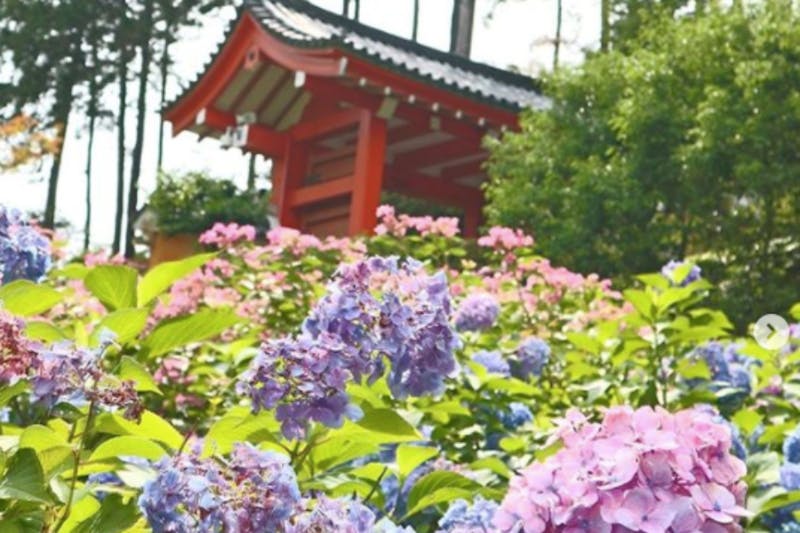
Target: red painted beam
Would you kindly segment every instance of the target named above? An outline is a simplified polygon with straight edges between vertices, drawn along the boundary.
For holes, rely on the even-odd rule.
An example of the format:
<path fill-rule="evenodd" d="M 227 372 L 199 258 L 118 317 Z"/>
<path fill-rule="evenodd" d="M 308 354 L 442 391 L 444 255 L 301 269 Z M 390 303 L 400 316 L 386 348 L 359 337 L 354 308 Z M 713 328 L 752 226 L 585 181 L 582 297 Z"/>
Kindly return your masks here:
<path fill-rule="evenodd" d="M 400 102 L 395 112 L 396 116 L 414 124 L 419 128 L 420 134 L 436 130 L 430 126 L 433 118 L 438 119 L 439 130 L 446 132 L 465 140 L 480 144 L 486 132 L 485 130 L 471 125 L 464 121 L 460 121 L 437 115 L 423 109 L 404 102 Z M 371 94 L 357 87 L 346 87 L 332 80 L 308 77 L 304 86 L 313 93 L 314 97 L 326 99 L 335 104 L 346 102 L 354 106 L 369 110 L 374 113 L 378 110 L 384 97 Z"/>
<path fill-rule="evenodd" d="M 296 208 L 302 206 L 334 198 L 349 195 L 353 190 L 354 180 L 353 176 L 348 176 L 317 184 L 305 186 L 292 191 L 289 200 L 291 206 Z"/>
<path fill-rule="evenodd" d="M 446 141 L 423 147 L 416 150 L 404 153 L 396 157 L 393 165 L 401 168 L 408 169 L 412 168 L 419 169 L 446 164 L 448 160 L 454 160 L 463 158 L 480 152 L 482 148 L 465 142 L 460 139 Z"/>
<path fill-rule="evenodd" d="M 256 124 L 248 124 L 247 139 L 244 148 L 272 157 L 279 157 L 285 152 L 289 137 L 286 135 Z"/>
<path fill-rule="evenodd" d="M 215 130 L 224 131 L 229 127 L 232 127 L 236 125 L 236 120 L 233 114 L 221 111 L 214 107 L 206 107 L 198 112 L 195 119 L 195 124 L 206 126 Z"/>
<path fill-rule="evenodd" d="M 415 197 L 438 201 L 444 204 L 460 207 L 476 205 L 482 205 L 484 201 L 483 193 L 480 189 L 452 183 L 436 178 L 404 171 L 399 171 L 394 168 L 387 168 L 385 171 L 387 175 L 386 189 Z"/>
<path fill-rule="evenodd" d="M 300 140 L 304 141 L 321 137 L 352 126 L 358 123 L 361 118 L 362 113 L 359 109 L 351 108 L 339 111 L 335 111 L 321 117 L 310 117 L 293 126 L 289 131 L 292 138 L 296 140 Z"/>
<path fill-rule="evenodd" d="M 463 177 L 467 177 L 485 174 L 485 170 L 483 168 L 486 158 L 443 168 L 440 174 L 443 179 L 450 180 L 455 180 Z"/>

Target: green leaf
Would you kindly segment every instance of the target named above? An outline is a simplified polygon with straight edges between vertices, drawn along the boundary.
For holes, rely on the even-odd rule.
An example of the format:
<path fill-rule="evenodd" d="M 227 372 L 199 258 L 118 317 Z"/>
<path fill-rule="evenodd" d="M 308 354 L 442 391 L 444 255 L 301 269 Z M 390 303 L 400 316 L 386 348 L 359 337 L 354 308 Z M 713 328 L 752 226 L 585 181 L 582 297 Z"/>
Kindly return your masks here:
<path fill-rule="evenodd" d="M 625 299 L 631 303 L 640 315 L 647 319 L 653 319 L 655 310 L 654 309 L 653 303 L 650 297 L 645 291 L 633 289 L 630 289 L 623 292 Z"/>
<path fill-rule="evenodd" d="M 504 478 L 508 479 L 511 475 L 511 471 L 507 465 L 502 460 L 497 457 L 484 457 L 486 458 L 478 459 L 470 464 L 470 469 L 475 471 L 485 469 L 490 471 Z"/>
<path fill-rule="evenodd" d="M 150 372 L 140 363 L 130 356 L 123 356 L 120 362 L 120 368 L 117 374 L 120 379 L 133 381 L 136 385 L 136 390 L 142 392 L 153 392 L 162 394 Z"/>
<path fill-rule="evenodd" d="M 131 307 L 136 307 L 136 287 L 138 275 L 137 271 L 130 267 L 119 265 L 101 265 L 91 270 L 84 279 L 84 284 L 91 293 L 100 300 L 107 309 L 112 310 Z"/>
<path fill-rule="evenodd" d="M 146 438 L 134 436 L 118 436 L 105 441 L 98 446 L 89 457 L 89 461 L 105 461 L 111 459 L 117 459 L 121 456 L 132 456 L 139 457 L 151 460 L 157 460 L 167 453 L 164 448 L 152 440 Z"/>
<path fill-rule="evenodd" d="M 10 283 L 0 286 L 0 297 L 1 307 L 13 314 L 24 317 L 40 314 L 50 309 L 63 299 L 63 294 L 50 287 L 34 283 L 28 280 L 17 280 Z"/>
<path fill-rule="evenodd" d="M 792 317 L 797 320 L 800 320 L 800 303 L 795 303 L 791 308 L 789 312 Z"/>
<path fill-rule="evenodd" d="M 163 443 L 173 449 L 179 449 L 185 438 L 171 425 L 155 413 L 145 410 L 139 423 L 132 422 L 115 413 L 103 413 L 98 416 L 95 426 L 97 432 L 115 435 L 131 435 L 143 437 Z"/>
<path fill-rule="evenodd" d="M 138 287 L 138 306 L 144 306 L 165 291 L 176 281 L 191 273 L 206 263 L 218 254 L 214 253 L 206 253 L 192 256 L 181 260 L 162 263 L 150 270 L 141 280 Z"/>
<path fill-rule="evenodd" d="M 161 355 L 173 349 L 214 337 L 239 322 L 240 318 L 230 309 L 203 309 L 191 315 L 174 318 L 161 322 L 143 342 L 142 346 L 151 357 Z"/>
<path fill-rule="evenodd" d="M 29 338 L 47 343 L 52 343 L 62 341 L 68 338 L 66 334 L 58 327 L 48 322 L 42 321 L 28 321 L 25 330 L 26 334 Z"/>
<path fill-rule="evenodd" d="M 354 424 L 346 424 L 344 430 L 350 429 L 355 432 L 359 433 L 359 437 L 377 443 L 402 442 L 423 440 L 422 435 L 409 423 L 393 410 L 389 409 L 368 409 L 361 420 Z"/>
<path fill-rule="evenodd" d="M 273 413 L 265 410 L 255 415 L 246 407 L 234 407 L 211 426 L 204 441 L 204 453 L 208 455 L 213 454 L 226 454 L 230 452 L 235 442 L 257 442 L 265 440 L 273 440 L 271 433 L 279 430 L 279 424 L 275 419 Z"/>
<path fill-rule="evenodd" d="M 44 473 L 34 451 L 27 448 L 22 448 L 11 459 L 3 476 L 0 480 L 0 499 L 13 500 L 19 500 L 40 503 L 49 503 L 51 499 L 46 490 Z"/>
<path fill-rule="evenodd" d="M 80 523 L 73 531 L 73 533 L 92 533 L 96 532 L 111 533 L 120 533 L 129 529 L 138 521 L 139 515 L 135 498 L 128 498 L 127 502 L 123 500 L 122 496 L 118 494 L 109 494 L 104 499 L 98 512 L 88 519 Z"/>
<path fill-rule="evenodd" d="M 102 332 L 107 329 L 115 334 L 115 341 L 120 344 L 125 344 L 134 339 L 144 328 L 147 322 L 148 310 L 143 308 L 123 308 L 112 312 L 105 316 L 97 325 L 94 329 L 91 338 L 91 345 L 96 347 L 99 343 L 99 338 Z"/>
<path fill-rule="evenodd" d="M 396 455 L 400 476 L 405 477 L 419 465 L 438 454 L 438 449 L 431 447 L 427 447 L 407 445 L 400 445 L 397 449 Z"/>
<path fill-rule="evenodd" d="M 750 435 L 761 423 L 764 417 L 756 411 L 752 409 L 740 409 L 731 419 L 746 435 Z"/>
<path fill-rule="evenodd" d="M 20 436 L 19 449 L 30 449 L 36 452 L 39 463 L 42 467 L 45 479 L 49 479 L 61 471 L 67 464 L 71 464 L 73 457 L 73 448 L 63 436 L 48 427 L 40 425 L 33 425 L 26 428 Z"/>
<path fill-rule="evenodd" d="M 0 388 L 0 408 L 1 408 L 8 404 L 12 399 L 20 394 L 24 393 L 28 388 L 28 383 L 20 381 L 13 385 Z"/>
<path fill-rule="evenodd" d="M 473 495 L 482 488 L 480 484 L 462 475 L 448 471 L 434 471 L 421 478 L 412 488 L 409 493 L 407 506 L 409 510 L 406 517 L 410 516 L 433 504 L 447 502 L 457 498 Z"/>
<path fill-rule="evenodd" d="M 681 376 L 687 379 L 705 379 L 707 380 L 711 378 L 711 373 L 705 361 L 701 359 L 682 358 L 677 361 L 676 370 Z"/>

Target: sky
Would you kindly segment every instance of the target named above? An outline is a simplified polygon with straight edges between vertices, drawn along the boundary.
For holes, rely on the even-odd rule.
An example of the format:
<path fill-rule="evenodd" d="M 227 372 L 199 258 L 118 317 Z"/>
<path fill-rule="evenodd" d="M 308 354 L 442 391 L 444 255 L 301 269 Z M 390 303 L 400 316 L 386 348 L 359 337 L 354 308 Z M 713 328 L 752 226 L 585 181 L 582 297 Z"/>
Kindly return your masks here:
<path fill-rule="evenodd" d="M 513 67 L 533 76 L 551 67 L 556 16 L 556 0 L 506 0 L 498 5 L 496 0 L 477 0 L 471 59 L 503 68 Z M 164 171 L 208 171 L 212 176 L 233 179 L 242 186 L 246 179 L 249 158 L 236 149 L 222 149 L 214 139 L 198 140 L 197 136 L 187 131 L 173 138 L 167 124 L 164 159 Z M 87 153 L 86 120 L 76 113 L 72 118 L 67 132 L 57 200 L 57 217 L 69 223 L 68 234 L 73 250 L 80 246 L 85 214 L 85 172 Z M 113 238 L 116 186 L 116 133 L 111 122 L 102 124 L 95 137 L 92 201 L 93 211 L 91 238 L 93 248 L 109 247 Z M 168 98 L 181 93 L 180 88 L 192 80 L 223 39 L 224 32 L 236 12 L 229 6 L 207 17 L 201 26 L 185 29 L 174 46 L 175 66 L 168 83 Z M 564 0 L 561 64 L 578 64 L 586 48 L 595 48 L 599 38 L 600 0 Z M 48 166 L 0 176 L 0 203 L 27 211 L 41 212 L 45 204 Z M 401 36 L 410 37 L 413 0 L 361 0 L 361 22 Z M 452 0 L 422 0 L 418 39 L 423 44 L 440 49 L 448 48 Z M 155 186 L 157 138 L 159 126 L 157 80 L 153 75 L 148 96 L 149 111 L 145 129 L 145 143 L 140 198 L 143 202 Z M 128 90 L 129 98 L 127 164 L 133 147 L 135 118 L 133 106 L 136 88 L 132 83 Z M 342 0 L 312 0 L 315 4 L 338 13 L 341 9 Z M 116 95 L 110 89 L 105 97 L 108 107 L 115 107 Z M 258 169 L 265 173 L 269 164 L 260 160 Z"/>

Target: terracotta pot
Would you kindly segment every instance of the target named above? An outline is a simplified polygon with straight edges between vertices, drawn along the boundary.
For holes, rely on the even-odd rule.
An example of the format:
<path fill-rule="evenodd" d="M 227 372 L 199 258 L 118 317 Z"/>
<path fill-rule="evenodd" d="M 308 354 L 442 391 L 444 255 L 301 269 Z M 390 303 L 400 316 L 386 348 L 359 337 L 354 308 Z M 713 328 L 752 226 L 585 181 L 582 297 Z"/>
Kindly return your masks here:
<path fill-rule="evenodd" d="M 186 233 L 171 235 L 160 233 L 155 233 L 150 242 L 150 255 L 148 264 L 148 268 L 152 268 L 161 263 L 169 261 L 179 260 L 191 256 L 199 251 L 198 234 Z"/>

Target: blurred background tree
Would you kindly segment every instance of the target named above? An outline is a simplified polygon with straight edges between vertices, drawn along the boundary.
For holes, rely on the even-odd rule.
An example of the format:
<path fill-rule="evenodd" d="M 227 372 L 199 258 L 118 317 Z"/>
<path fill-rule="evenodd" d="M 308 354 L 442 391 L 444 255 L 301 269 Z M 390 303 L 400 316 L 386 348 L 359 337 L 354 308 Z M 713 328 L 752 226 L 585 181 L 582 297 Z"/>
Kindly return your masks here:
<path fill-rule="evenodd" d="M 709 6 L 701 13 L 654 13 L 620 46 L 590 57 L 579 68 L 559 70 L 545 82 L 553 104 L 547 111 L 524 114 L 521 133 L 506 134 L 501 141 L 489 141 L 491 150 L 488 216 L 493 223 L 525 227 L 536 234 L 541 253 L 575 270 L 623 278 L 639 272 L 652 271 L 671 258 L 697 255 L 710 277 L 721 285 L 726 310 L 740 323 L 761 313 L 786 311 L 800 277 L 800 62 L 800 15 L 791 3 L 775 0 L 748 8 Z"/>

